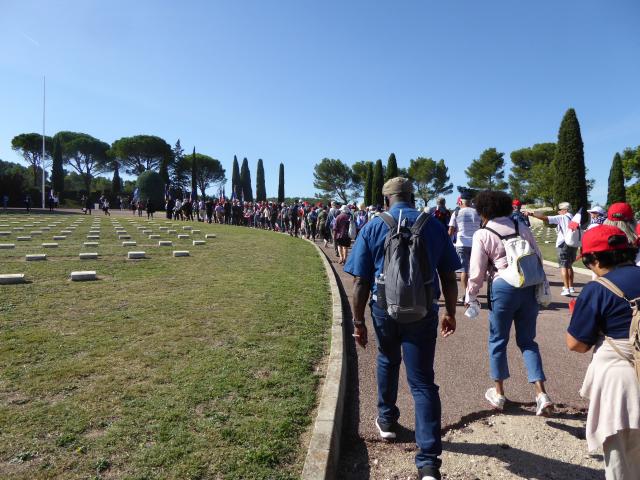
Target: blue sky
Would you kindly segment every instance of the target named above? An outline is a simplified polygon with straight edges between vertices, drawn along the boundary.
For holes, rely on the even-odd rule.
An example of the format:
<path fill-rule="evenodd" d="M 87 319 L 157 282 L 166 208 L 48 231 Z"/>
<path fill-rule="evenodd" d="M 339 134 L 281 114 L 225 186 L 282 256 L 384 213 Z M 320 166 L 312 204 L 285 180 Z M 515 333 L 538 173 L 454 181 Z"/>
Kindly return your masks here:
<path fill-rule="evenodd" d="M 192 148 L 221 160 L 230 178 L 233 155 L 249 158 L 253 180 L 258 157 L 264 160 L 268 195 L 276 195 L 278 163 L 285 163 L 287 195 L 313 195 L 313 166 L 324 157 L 339 158 L 349 164 L 362 160 L 386 159 L 394 151 L 401 167 L 419 155 L 446 160 L 454 185 L 466 185 L 465 167 L 488 146 L 504 152 L 555 139 L 565 109 L 575 107 L 581 125 L 589 174 L 597 180 L 592 200 L 605 202 L 608 172 L 614 152 L 640 144 L 640 28 L 640 3 L 635 0 L 500 1 L 360 1 L 262 0 L 194 1 L 0 0 L 0 159 L 17 162 L 19 158 L 9 147 L 13 135 L 42 129 L 42 75 L 47 76 L 47 135 L 62 130 L 83 131 L 109 143 L 123 136 L 150 134 L 161 136 L 173 145 L 178 137 L 187 152 Z"/>

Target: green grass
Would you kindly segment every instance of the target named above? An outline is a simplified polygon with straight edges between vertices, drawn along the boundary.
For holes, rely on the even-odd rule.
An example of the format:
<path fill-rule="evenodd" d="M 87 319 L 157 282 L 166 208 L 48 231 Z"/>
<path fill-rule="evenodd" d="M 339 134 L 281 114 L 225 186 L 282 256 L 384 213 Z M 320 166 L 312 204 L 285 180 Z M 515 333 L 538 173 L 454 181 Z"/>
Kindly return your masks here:
<path fill-rule="evenodd" d="M 62 228 L 58 227 L 29 242 L 15 242 L 15 235 L 0 238 L 0 243 L 16 243 L 16 250 L 0 250 L 0 273 L 25 273 L 31 284 L 0 286 L 0 478 L 120 479 L 297 478 L 307 449 L 301 437 L 310 425 L 319 378 L 315 367 L 328 348 L 329 292 L 322 264 L 311 244 L 269 232 L 190 222 L 194 229 L 219 235 L 202 247 L 163 233 L 161 238 L 174 240 L 174 247 L 160 247 L 126 222 L 133 216 L 96 217 L 101 219 L 100 247 L 80 248 L 90 226 L 91 217 L 56 249 L 39 248 Z M 119 220 L 139 246 L 122 248 L 110 220 Z M 70 282 L 67 277 L 72 270 L 96 270 L 100 280 L 93 282 Z M 131 262 L 125 259 L 127 250 L 145 250 L 149 259 Z M 47 262 L 24 262 L 25 253 L 48 253 Z M 79 251 L 98 251 L 99 260 L 78 260 Z M 171 258 L 173 249 L 190 249 L 191 258 Z M 24 216 L 1 215 L 0 224 L 24 220 Z M 66 225 L 80 217 L 57 215 Z"/>
<path fill-rule="evenodd" d="M 544 259 L 553 262 L 557 264 L 558 258 L 555 244 L 557 235 L 555 227 L 542 226 L 537 228 L 532 229 L 537 242 Z M 573 264 L 575 266 L 582 266 L 579 261 Z M 548 230 L 549 234 L 545 234 Z"/>

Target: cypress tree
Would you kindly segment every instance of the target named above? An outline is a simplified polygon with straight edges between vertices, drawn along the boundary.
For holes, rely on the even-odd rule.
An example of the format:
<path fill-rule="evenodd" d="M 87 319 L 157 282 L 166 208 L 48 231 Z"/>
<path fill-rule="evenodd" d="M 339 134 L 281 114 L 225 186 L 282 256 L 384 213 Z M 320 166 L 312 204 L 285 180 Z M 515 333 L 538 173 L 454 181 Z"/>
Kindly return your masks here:
<path fill-rule="evenodd" d="M 283 163 L 280 163 L 279 168 L 279 173 L 278 196 L 278 202 L 280 205 L 283 201 L 284 203 L 285 193 L 285 184 L 284 167 Z"/>
<path fill-rule="evenodd" d="M 62 195 L 64 191 L 64 175 L 62 151 L 62 146 L 57 135 L 53 137 L 52 167 L 51 182 L 53 190 L 58 194 L 60 200 L 62 200 Z"/>
<path fill-rule="evenodd" d="M 554 187 L 556 202 L 569 202 L 576 213 L 580 208 L 587 208 L 588 194 L 584 157 L 583 142 L 581 136 L 580 127 L 574 108 L 569 108 L 564 116 L 559 129 L 557 147 L 554 159 L 555 173 L 555 183 Z"/>
<path fill-rule="evenodd" d="M 242 192 L 243 201 L 253 202 L 253 194 L 251 182 L 251 177 L 247 159 L 246 156 L 243 160 L 240 172 L 240 184 Z"/>
<path fill-rule="evenodd" d="M 266 201 L 266 194 L 265 177 L 263 163 L 262 159 L 259 159 L 258 161 L 256 177 L 256 201 L 260 202 L 261 201 Z"/>
<path fill-rule="evenodd" d="M 119 163 L 117 162 L 113 162 L 113 166 L 114 174 L 112 180 L 112 186 L 111 190 L 112 194 L 117 195 L 121 193 L 122 189 L 122 183 L 121 179 L 119 175 Z"/>
<path fill-rule="evenodd" d="M 364 190 L 364 201 L 367 206 L 373 205 L 372 191 L 373 189 L 373 162 L 368 162 L 367 167 Z"/>
<path fill-rule="evenodd" d="M 384 179 L 387 181 L 392 178 L 394 178 L 398 176 L 398 169 L 397 164 L 396 157 L 394 153 L 391 153 L 388 159 L 388 161 Z"/>
<path fill-rule="evenodd" d="M 191 166 L 191 198 L 195 200 L 197 196 L 197 164 L 195 146 L 193 150 Z"/>
<path fill-rule="evenodd" d="M 384 176 L 383 167 L 381 159 L 377 159 L 373 172 L 372 193 L 371 191 L 372 199 L 372 203 L 377 206 L 382 206 L 384 202 L 383 197 L 382 190 L 384 183 Z"/>
<path fill-rule="evenodd" d="M 239 198 L 241 193 L 240 180 L 240 171 L 238 162 L 236 154 L 234 156 L 232 172 L 232 197 L 234 193 L 237 199 Z"/>
<path fill-rule="evenodd" d="M 613 160 L 608 180 L 608 187 L 607 206 L 619 202 L 626 202 L 626 190 L 624 180 L 623 164 L 622 159 L 619 153 L 616 153 Z"/>

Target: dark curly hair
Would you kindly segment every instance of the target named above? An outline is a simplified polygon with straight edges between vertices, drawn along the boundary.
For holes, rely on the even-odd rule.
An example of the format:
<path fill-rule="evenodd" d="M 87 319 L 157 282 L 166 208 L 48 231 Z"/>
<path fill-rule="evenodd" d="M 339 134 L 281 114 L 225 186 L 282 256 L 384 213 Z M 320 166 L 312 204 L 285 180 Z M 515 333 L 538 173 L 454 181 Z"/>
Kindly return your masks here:
<path fill-rule="evenodd" d="M 479 215 L 488 220 L 490 220 L 498 217 L 509 216 L 513 212 L 511 196 L 503 192 L 486 190 L 479 193 L 475 199 L 475 206 Z"/>

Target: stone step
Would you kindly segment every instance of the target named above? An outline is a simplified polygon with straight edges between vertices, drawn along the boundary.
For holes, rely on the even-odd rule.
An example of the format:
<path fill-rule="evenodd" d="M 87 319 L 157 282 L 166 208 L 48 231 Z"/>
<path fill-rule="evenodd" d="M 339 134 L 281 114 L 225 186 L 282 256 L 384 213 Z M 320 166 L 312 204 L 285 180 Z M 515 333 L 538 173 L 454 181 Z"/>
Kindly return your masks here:
<path fill-rule="evenodd" d="M 188 257 L 189 255 L 189 251 L 173 251 L 173 257 Z"/>
<path fill-rule="evenodd" d="M 15 244 L 9 243 L 0 243 L 0 249 L 11 249 L 15 248 Z"/>
<path fill-rule="evenodd" d="M 178 239 L 188 239 L 191 237 L 187 234 L 178 234 Z"/>
<path fill-rule="evenodd" d="M 132 252 L 128 252 L 127 258 L 130 259 L 141 259 L 145 258 L 145 252 L 143 251 L 130 251 Z"/>
<path fill-rule="evenodd" d="M 65 240 L 67 237 L 63 235 L 56 235 L 58 236 L 53 236 L 53 240 Z"/>
<path fill-rule="evenodd" d="M 15 238 L 17 239 L 15 240 L 20 241 L 31 241 L 32 239 L 32 237 L 30 236 L 19 236 Z"/>
<path fill-rule="evenodd" d="M 200 245 L 205 245 L 206 243 L 206 241 L 204 240 L 193 240 L 192 244 L 195 246 Z"/>
<path fill-rule="evenodd" d="M 86 246 L 99 246 L 99 242 L 84 242 L 83 245 Z"/>
<path fill-rule="evenodd" d="M 162 240 L 158 242 L 158 246 L 173 246 L 173 242 L 171 241 L 166 240 Z"/>
<path fill-rule="evenodd" d="M 40 261 L 48 259 L 46 254 L 27 254 L 25 257 L 26 261 Z"/>
<path fill-rule="evenodd" d="M 76 272 L 71 272 L 70 277 L 72 281 L 88 281 L 95 280 L 97 279 L 96 272 L 97 271 L 74 271 Z"/>
<path fill-rule="evenodd" d="M 83 260 L 90 259 L 97 259 L 98 257 L 98 253 L 96 252 L 81 252 L 83 253 L 79 253 L 79 258 Z"/>
<path fill-rule="evenodd" d="M 216 235 L 217 234 L 206 234 L 205 237 L 207 239 L 213 238 L 217 238 Z"/>
<path fill-rule="evenodd" d="M 9 284 L 17 284 L 24 283 L 25 281 L 25 274 L 0 274 L 0 284 L 4 285 Z"/>
<path fill-rule="evenodd" d="M 123 243 L 122 241 L 122 246 L 126 247 L 129 246 L 135 246 L 137 245 L 136 241 L 124 241 Z"/>
<path fill-rule="evenodd" d="M 58 247 L 58 243 L 43 243 L 42 246 L 44 248 L 56 248 Z"/>

